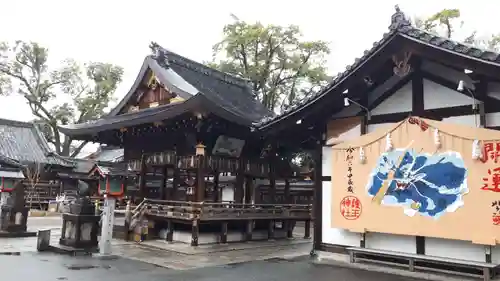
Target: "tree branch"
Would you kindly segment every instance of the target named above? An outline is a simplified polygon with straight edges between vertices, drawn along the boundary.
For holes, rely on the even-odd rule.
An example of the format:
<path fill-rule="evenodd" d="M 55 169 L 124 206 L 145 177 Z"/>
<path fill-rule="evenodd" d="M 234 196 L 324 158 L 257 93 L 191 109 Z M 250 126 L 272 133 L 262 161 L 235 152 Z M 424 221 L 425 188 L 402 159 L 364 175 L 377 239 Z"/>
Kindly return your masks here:
<path fill-rule="evenodd" d="M 75 148 L 71 154 L 70 157 L 76 157 L 81 151 L 86 144 L 88 144 L 88 141 L 83 141 L 80 145 Z"/>

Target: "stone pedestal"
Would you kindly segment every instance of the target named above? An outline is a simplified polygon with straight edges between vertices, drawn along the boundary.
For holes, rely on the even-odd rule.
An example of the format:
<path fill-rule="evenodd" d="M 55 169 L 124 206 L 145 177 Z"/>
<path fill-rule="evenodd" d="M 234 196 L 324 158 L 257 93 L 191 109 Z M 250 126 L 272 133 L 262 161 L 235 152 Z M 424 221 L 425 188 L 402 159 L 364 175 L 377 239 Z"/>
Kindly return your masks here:
<path fill-rule="evenodd" d="M 0 237 L 21 237 L 36 236 L 36 232 L 27 232 L 27 221 L 29 212 L 29 208 L 25 207 L 24 192 L 24 186 L 21 184 L 17 184 L 16 187 L 12 193 L 8 192 L 0 192 Z"/>
<path fill-rule="evenodd" d="M 89 197 L 82 197 L 72 204 L 70 206 L 70 213 L 63 214 L 63 222 L 61 238 L 59 243 L 64 246 L 90 250 L 98 248 L 98 236 L 100 216 L 94 214 L 94 207 L 91 203 Z"/>
<path fill-rule="evenodd" d="M 98 239 L 97 239 L 99 228 L 99 224 L 100 216 L 91 215 L 87 215 L 71 214 L 67 213 L 63 215 L 63 224 L 61 237 L 59 242 L 61 245 L 75 248 L 96 249 L 98 248 Z"/>
<path fill-rule="evenodd" d="M 29 208 L 25 207 L 19 207 L 13 206 L 5 205 L 0 207 L 1 208 L 0 223 L 0 231 L 9 232 L 13 232 L 18 233 L 27 231 L 27 220 L 28 216 Z"/>

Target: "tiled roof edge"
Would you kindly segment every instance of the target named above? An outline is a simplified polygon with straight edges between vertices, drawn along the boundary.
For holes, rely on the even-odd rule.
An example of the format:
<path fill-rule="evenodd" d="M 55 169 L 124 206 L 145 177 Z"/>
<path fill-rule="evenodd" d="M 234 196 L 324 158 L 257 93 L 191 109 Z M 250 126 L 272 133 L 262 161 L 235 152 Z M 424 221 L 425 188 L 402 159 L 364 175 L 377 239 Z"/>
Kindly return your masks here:
<path fill-rule="evenodd" d="M 273 118 L 264 118 L 254 126 L 258 128 L 264 128 L 306 107 L 319 99 L 325 95 L 348 76 L 356 71 L 358 67 L 366 61 L 370 59 L 371 55 L 375 53 L 385 46 L 391 39 L 397 35 L 437 48 L 447 51 L 486 63 L 493 64 L 500 67 L 500 54 L 496 52 L 481 49 L 443 37 L 431 33 L 413 26 L 410 21 L 400 9 L 398 5 L 395 6 L 396 11 L 391 17 L 391 24 L 389 27 L 389 32 L 384 34 L 382 39 L 374 43 L 372 48 L 365 51 L 361 58 L 356 58 L 353 64 L 346 67 L 345 71 L 337 74 L 331 82 L 316 93 L 306 97 L 305 98 Z"/>

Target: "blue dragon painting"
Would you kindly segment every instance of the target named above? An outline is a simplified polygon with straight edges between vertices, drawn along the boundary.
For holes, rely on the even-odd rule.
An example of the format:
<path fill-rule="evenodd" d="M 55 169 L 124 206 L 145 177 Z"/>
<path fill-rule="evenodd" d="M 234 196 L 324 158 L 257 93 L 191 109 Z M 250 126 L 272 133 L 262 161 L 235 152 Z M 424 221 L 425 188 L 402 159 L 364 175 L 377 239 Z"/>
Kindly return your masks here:
<path fill-rule="evenodd" d="M 409 216 L 413 216 L 417 213 L 437 219 L 446 212 L 453 212 L 463 205 L 463 196 L 468 193 L 467 180 L 467 170 L 460 154 L 456 152 L 447 152 L 432 154 L 417 152 L 405 149 L 395 149 L 380 156 L 375 167 L 370 175 L 367 187 L 368 194 L 374 198 L 381 195 L 381 204 L 391 206 L 400 206 L 404 208 L 404 212 Z"/>

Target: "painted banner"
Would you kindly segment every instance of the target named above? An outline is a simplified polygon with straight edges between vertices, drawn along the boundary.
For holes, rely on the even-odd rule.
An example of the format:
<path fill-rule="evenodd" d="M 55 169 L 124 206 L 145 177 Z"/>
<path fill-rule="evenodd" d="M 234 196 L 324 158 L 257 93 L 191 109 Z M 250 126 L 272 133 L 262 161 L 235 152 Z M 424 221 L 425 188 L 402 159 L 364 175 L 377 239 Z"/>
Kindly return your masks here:
<path fill-rule="evenodd" d="M 494 245 L 500 242 L 500 160 L 500 131 L 490 130 L 440 122 L 416 117 L 411 117 L 401 122 L 362 136 L 354 140 L 341 143 L 332 147 L 332 227 L 347 229 L 354 232 L 374 232 L 464 240 L 486 245 Z"/>

